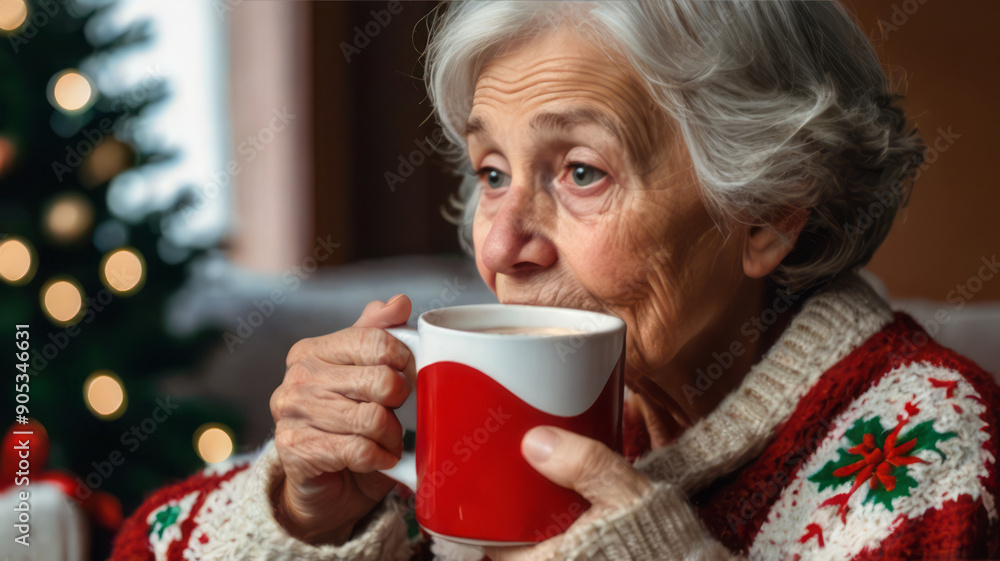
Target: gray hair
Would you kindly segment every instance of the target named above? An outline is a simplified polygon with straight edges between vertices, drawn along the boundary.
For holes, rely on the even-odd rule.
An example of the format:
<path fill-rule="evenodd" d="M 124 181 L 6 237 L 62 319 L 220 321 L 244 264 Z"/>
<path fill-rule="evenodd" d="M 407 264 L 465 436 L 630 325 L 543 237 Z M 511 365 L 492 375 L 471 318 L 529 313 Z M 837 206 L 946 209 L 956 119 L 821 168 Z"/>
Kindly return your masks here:
<path fill-rule="evenodd" d="M 471 109 L 476 79 L 486 63 L 520 40 L 528 40 L 569 22 L 596 45 L 628 60 L 660 109 L 675 121 L 689 152 L 706 205 L 724 220 L 767 226 L 789 209 L 810 209 L 809 218 L 792 251 L 771 276 L 788 291 L 796 292 L 822 284 L 842 271 L 864 266 L 885 238 L 899 209 L 907 202 L 917 168 L 923 161 L 926 145 L 895 104 L 902 96 L 895 94 L 872 46 L 850 13 L 837 1 L 772 1 L 618 0 L 585 2 L 467 1 L 451 3 L 434 23 L 426 53 L 425 83 L 437 118 L 450 144 L 444 151 L 464 179 L 451 202 L 464 248 L 471 253 L 471 223 L 478 197 L 477 178 L 470 166 L 463 131 Z"/>

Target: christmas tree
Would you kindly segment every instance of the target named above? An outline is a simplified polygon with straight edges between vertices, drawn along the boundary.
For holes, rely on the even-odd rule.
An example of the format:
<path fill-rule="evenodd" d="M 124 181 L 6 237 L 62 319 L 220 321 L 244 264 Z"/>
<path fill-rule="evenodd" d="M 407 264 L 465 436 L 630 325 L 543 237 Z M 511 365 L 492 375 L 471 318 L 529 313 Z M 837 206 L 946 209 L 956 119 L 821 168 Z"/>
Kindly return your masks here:
<path fill-rule="evenodd" d="M 141 95 L 105 96 L 83 69 L 88 61 L 150 40 L 149 24 L 137 24 L 109 39 L 93 45 L 86 32 L 87 23 L 107 8 L 82 8 L 70 2 L 0 0 L 0 165 L 0 341 L 2 370 L 9 374 L 2 393 L 7 415 L 0 428 L 38 426 L 21 424 L 29 418 L 43 426 L 48 436 L 47 465 L 33 465 L 32 484 L 44 470 L 63 470 L 57 479 L 95 521 L 92 558 L 105 558 L 120 512 L 115 500 L 88 501 L 93 494 L 120 499 L 120 509 L 129 514 L 147 493 L 222 456 L 199 458 L 198 439 L 206 434 L 232 443 L 232 431 L 240 429 L 237 415 L 214 402 L 166 395 L 157 384 L 166 376 L 187 374 L 208 349 L 222 341 L 217 332 L 204 331 L 182 340 L 167 333 L 163 311 L 170 295 L 183 283 L 187 264 L 202 252 L 174 246 L 163 235 L 163 223 L 186 206 L 182 200 L 139 218 L 116 216 L 107 205 L 108 188 L 119 174 L 153 164 L 169 164 L 170 154 L 147 151 L 130 133 L 133 122 L 166 97 L 168 89 L 162 82 L 146 85 Z"/>

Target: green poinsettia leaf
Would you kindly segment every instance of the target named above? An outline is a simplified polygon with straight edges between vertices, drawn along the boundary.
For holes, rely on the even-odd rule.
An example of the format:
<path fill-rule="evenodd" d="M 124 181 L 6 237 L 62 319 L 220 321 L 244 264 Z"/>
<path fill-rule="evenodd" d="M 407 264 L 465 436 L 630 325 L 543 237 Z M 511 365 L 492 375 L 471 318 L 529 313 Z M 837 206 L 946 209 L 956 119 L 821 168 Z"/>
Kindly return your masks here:
<path fill-rule="evenodd" d="M 172 525 L 178 520 L 181 509 L 179 505 L 170 505 L 159 511 L 156 515 L 153 524 L 151 524 L 148 530 L 148 534 L 157 533 L 161 540 L 165 529 Z"/>
<path fill-rule="evenodd" d="M 934 420 L 930 420 L 920 423 L 905 433 L 900 435 L 897 439 L 897 445 L 905 443 L 915 438 L 918 440 L 909 453 L 911 455 L 918 450 L 930 450 L 936 453 L 944 460 L 946 455 L 937 448 L 937 443 L 951 438 L 958 435 L 953 432 L 940 433 L 934 430 L 933 426 Z"/>
<path fill-rule="evenodd" d="M 818 491 L 822 491 L 827 488 L 836 488 L 852 481 L 853 477 L 838 477 L 833 475 L 833 472 L 841 468 L 855 463 L 859 457 L 847 452 L 843 449 L 838 450 L 839 455 L 838 459 L 829 461 L 819 470 L 815 473 L 806 479 L 819 484 Z"/>
<path fill-rule="evenodd" d="M 827 488 L 835 488 L 853 482 L 853 476 L 844 476 L 838 477 L 833 474 L 836 470 L 851 465 L 864 457 L 862 455 L 849 453 L 847 449 L 861 443 L 865 434 L 870 433 L 877 435 L 876 440 L 879 447 L 883 444 L 885 430 L 879 417 L 875 416 L 869 420 L 857 419 L 851 428 L 844 432 L 849 442 L 846 448 L 838 448 L 838 458 L 827 462 L 823 467 L 807 479 L 819 485 L 818 491 L 822 491 Z"/>
<path fill-rule="evenodd" d="M 892 491 L 888 491 L 881 483 L 877 489 L 868 489 L 868 493 L 862 504 L 873 502 L 881 504 L 889 511 L 893 511 L 892 501 L 897 497 L 910 495 L 910 489 L 917 486 L 918 482 L 908 474 L 906 466 L 895 466 L 890 474 L 896 478 L 896 482 Z"/>
<path fill-rule="evenodd" d="M 847 449 L 863 442 L 863 436 L 868 433 L 875 435 L 876 439 L 876 444 L 880 449 L 884 442 L 885 437 L 891 430 L 886 430 L 883 426 L 879 415 L 866 420 L 862 419 L 857 419 L 852 427 L 845 432 L 845 437 L 847 437 L 850 443 L 847 447 Z"/>

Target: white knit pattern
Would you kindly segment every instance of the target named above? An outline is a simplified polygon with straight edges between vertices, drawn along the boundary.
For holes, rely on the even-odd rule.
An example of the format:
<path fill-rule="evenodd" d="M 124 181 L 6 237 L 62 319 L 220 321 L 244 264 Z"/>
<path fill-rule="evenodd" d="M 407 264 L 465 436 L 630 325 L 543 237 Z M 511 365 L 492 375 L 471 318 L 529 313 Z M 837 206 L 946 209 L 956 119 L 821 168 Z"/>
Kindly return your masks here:
<path fill-rule="evenodd" d="M 154 530 L 149 534 L 150 546 L 156 561 L 167 560 L 167 551 L 172 543 L 182 538 L 181 525 L 190 515 L 192 506 L 200 494 L 200 491 L 194 491 L 179 499 L 171 500 L 149 514 L 146 520 L 147 524 Z M 178 506 L 180 510 L 175 521 L 164 528 L 161 535 L 160 526 L 155 526 L 156 516 Z"/>
<path fill-rule="evenodd" d="M 183 555 L 185 559 L 196 561 L 206 558 L 205 545 L 213 539 L 219 539 L 220 531 L 230 518 L 234 518 L 235 511 L 239 497 L 245 493 L 246 485 L 250 478 L 246 474 L 250 471 L 244 471 L 228 480 L 221 483 L 219 487 L 207 496 L 200 510 L 195 517 L 196 526 L 193 531 Z M 226 472 L 210 467 L 206 472 L 220 474 Z M 236 465 L 229 465 L 232 470 Z"/>
<path fill-rule="evenodd" d="M 224 513 L 228 520 L 221 524 L 215 524 L 215 531 L 201 552 L 203 561 L 261 560 L 272 561 L 391 561 L 408 559 L 412 553 L 406 537 L 406 526 L 397 503 L 391 500 L 382 501 L 371 523 L 353 539 L 340 546 L 331 545 L 313 546 L 290 536 L 276 519 L 270 499 L 272 488 L 281 482 L 282 473 L 273 440 L 268 442 L 251 468 L 234 476 L 224 494 L 234 493 L 236 499 L 229 507 L 219 510 L 215 508 L 226 501 L 221 497 L 213 500 L 213 511 L 216 517 Z"/>
<path fill-rule="evenodd" d="M 875 547 L 908 519 L 917 518 L 928 509 L 937 508 L 961 495 L 969 495 L 974 501 L 984 493 L 980 478 L 988 476 L 987 466 L 995 463 L 995 458 L 981 446 L 990 438 L 981 415 L 987 408 L 970 396 L 981 397 L 961 375 L 951 370 L 916 362 L 887 374 L 834 419 L 831 430 L 813 455 L 808 458 L 772 507 L 768 518 L 750 549 L 750 558 L 764 560 L 789 559 L 798 554 L 808 559 L 850 559 L 867 547 Z M 933 421 L 934 430 L 941 433 L 954 432 L 957 436 L 938 442 L 937 447 L 945 456 L 944 460 L 931 450 L 918 450 L 913 454 L 926 462 L 907 465 L 907 473 L 919 483 L 908 495 L 894 498 L 892 512 L 874 501 L 862 504 L 869 490 L 867 483 L 850 496 L 845 522 L 840 519 L 837 506 L 819 507 L 823 502 L 850 489 L 848 485 L 818 491 L 818 484 L 807 479 L 830 461 L 839 459 L 838 449 L 853 446 L 843 434 L 858 420 L 879 416 L 885 429 L 896 427 L 897 416 L 908 417 L 904 406 L 908 401 L 920 410 L 911 416 L 900 434 L 924 421 Z M 817 524 L 822 530 L 826 542 L 821 550 L 815 538 L 803 544 L 798 542 L 809 524 Z M 947 397 L 947 389 L 930 384 L 929 378 L 958 383 L 951 398 Z M 988 505 L 989 517 L 995 521 L 997 514 L 991 497 L 983 502 Z"/>

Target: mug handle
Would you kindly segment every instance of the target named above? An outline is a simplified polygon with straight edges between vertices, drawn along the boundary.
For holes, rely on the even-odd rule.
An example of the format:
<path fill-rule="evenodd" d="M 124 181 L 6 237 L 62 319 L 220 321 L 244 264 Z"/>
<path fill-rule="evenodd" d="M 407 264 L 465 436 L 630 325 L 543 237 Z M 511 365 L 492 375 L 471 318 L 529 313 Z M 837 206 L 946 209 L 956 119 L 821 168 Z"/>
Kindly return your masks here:
<path fill-rule="evenodd" d="M 417 478 L 415 453 L 404 450 L 399 461 L 394 467 L 379 471 L 407 487 L 412 491 L 416 492 L 417 486 Z M 402 426 L 405 431 L 416 432 L 416 388 L 415 385 L 404 403 L 394 411 Z M 385 330 L 406 345 L 416 358 L 419 338 L 417 330 L 409 327 L 394 327 Z"/>

